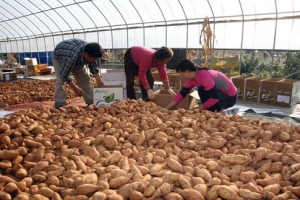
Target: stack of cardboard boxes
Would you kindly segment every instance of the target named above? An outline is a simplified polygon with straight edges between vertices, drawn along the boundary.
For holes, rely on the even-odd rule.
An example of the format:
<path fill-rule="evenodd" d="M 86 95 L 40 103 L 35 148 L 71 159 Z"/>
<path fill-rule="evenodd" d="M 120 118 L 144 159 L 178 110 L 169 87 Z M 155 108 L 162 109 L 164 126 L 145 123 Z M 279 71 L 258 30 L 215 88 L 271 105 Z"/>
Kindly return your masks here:
<path fill-rule="evenodd" d="M 176 90 L 180 90 L 183 84 L 183 78 L 180 73 L 178 73 L 174 70 L 167 70 L 168 80 L 169 78 L 170 85 L 172 88 L 172 89 Z M 156 70 L 152 71 L 152 73 L 153 76 L 155 81 L 161 81 L 159 74 L 160 73 Z"/>
<path fill-rule="evenodd" d="M 34 66 L 37 65 L 37 59 L 35 58 L 26 58 L 25 61 L 26 66 L 24 68 L 24 77 L 34 76 L 35 75 Z"/>
<path fill-rule="evenodd" d="M 17 80 L 17 77 L 16 70 L 11 68 L 1 68 L 0 71 L 1 69 L 0 74 L 0 81 L 7 82 L 5 81 L 10 81 Z"/>
<path fill-rule="evenodd" d="M 300 103 L 300 81 L 292 79 L 270 78 L 259 77 L 240 76 L 230 77 L 238 90 L 238 99 L 243 100 L 257 102 L 261 103 L 278 105 L 287 107 L 291 107 L 299 103 Z"/>
<path fill-rule="evenodd" d="M 26 58 L 25 61 L 26 66 L 24 68 L 24 77 L 33 76 L 39 75 L 39 70 L 43 69 L 47 69 L 47 64 L 39 64 L 37 63 L 37 59 L 35 58 Z"/>

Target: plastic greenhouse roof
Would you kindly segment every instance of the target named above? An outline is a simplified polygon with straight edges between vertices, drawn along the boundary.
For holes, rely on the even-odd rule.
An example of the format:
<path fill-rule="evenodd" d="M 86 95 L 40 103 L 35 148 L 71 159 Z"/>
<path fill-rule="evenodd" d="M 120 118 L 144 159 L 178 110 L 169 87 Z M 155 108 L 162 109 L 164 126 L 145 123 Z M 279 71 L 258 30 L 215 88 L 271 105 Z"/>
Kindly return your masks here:
<path fill-rule="evenodd" d="M 57 43 L 63 40 L 71 38 L 80 38 L 90 42 L 99 42 L 104 49 L 116 49 L 127 48 L 134 45 L 144 45 L 153 47 L 168 46 L 172 48 L 200 48 L 199 39 L 203 21 L 207 16 L 210 21 L 210 25 L 214 34 L 214 49 L 231 49 L 300 50 L 300 0 L 294 0 L 53 0 L 49 1 L 43 0 L 0 0 L 0 53 L 11 52 L 29 52 L 52 51 Z"/>

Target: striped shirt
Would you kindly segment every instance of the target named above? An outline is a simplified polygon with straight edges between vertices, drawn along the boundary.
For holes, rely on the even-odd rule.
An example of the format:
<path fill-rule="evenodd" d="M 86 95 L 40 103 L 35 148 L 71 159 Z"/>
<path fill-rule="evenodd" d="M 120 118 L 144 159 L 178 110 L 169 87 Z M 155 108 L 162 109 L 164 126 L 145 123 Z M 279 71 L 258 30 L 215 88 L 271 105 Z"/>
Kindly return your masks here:
<path fill-rule="evenodd" d="M 68 83 L 72 81 L 72 80 L 69 75 L 74 69 L 82 68 L 86 63 L 92 75 L 93 74 L 99 73 L 100 70 L 96 62 L 89 63 L 84 60 L 83 57 L 84 46 L 88 43 L 80 39 L 70 39 L 61 42 L 56 46 L 54 52 L 53 52 L 56 58 L 61 64 L 60 75 L 63 81 Z"/>

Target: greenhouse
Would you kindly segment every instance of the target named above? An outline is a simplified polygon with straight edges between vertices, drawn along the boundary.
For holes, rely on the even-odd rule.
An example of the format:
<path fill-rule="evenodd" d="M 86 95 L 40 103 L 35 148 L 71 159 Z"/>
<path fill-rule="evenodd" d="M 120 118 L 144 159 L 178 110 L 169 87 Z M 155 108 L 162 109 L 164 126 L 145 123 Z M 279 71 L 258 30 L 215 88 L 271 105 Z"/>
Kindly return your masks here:
<path fill-rule="evenodd" d="M 224 200 L 300 200 L 300 0 L 47 0 L 0 0 L 0 200 Z"/>
<path fill-rule="evenodd" d="M 228 0 L 224 1 L 218 0 L 181 0 L 175 1 L 161 0 L 157 1 L 151 0 L 146 1 L 132 0 L 115 1 L 103 0 L 95 1 L 81 0 L 45 1 L 25 0 L 27 1 L 1 1 L 1 16 L 0 47 L 2 59 L 6 58 L 6 53 L 14 53 L 21 64 L 25 64 L 23 57 L 37 57 L 40 63 L 46 63 L 51 65 L 51 53 L 58 42 L 72 38 L 79 38 L 91 42 L 99 42 L 106 51 L 111 52 L 109 60 L 112 65 L 117 64 L 122 61 L 121 51 L 135 45 L 143 45 L 155 48 L 166 46 L 173 48 L 177 51 L 186 51 L 187 55 L 189 50 L 201 50 L 199 39 L 204 20 L 208 17 L 213 34 L 212 43 L 216 55 L 224 57 L 238 55 L 244 58 L 246 67 L 257 70 L 256 66 L 247 66 L 253 64 L 245 56 L 252 56 L 254 60 L 259 57 L 261 67 L 265 67 L 264 72 L 268 72 L 268 76 L 276 76 L 279 68 L 283 71 L 279 75 L 286 76 L 294 72 L 298 68 L 291 66 L 282 66 L 287 59 L 297 57 L 300 46 L 298 37 L 300 33 L 299 22 L 300 2 L 293 0 L 266 0 L 262 1 L 256 0 L 251 1 L 245 0 Z M 201 52 L 197 51 L 197 56 L 201 58 Z M 250 72 L 245 69 L 246 74 Z"/>

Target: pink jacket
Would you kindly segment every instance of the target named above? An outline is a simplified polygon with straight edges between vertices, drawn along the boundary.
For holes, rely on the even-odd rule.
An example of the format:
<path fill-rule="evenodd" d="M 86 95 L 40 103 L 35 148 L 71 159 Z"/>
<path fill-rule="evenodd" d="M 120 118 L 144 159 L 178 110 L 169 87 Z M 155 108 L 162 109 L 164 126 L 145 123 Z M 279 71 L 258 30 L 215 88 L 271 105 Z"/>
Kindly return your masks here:
<path fill-rule="evenodd" d="M 230 79 L 228 78 L 222 73 L 218 71 L 214 70 L 198 70 L 196 75 L 193 79 L 187 80 L 186 81 L 183 87 L 188 88 L 198 87 L 203 86 L 206 91 L 212 89 L 216 85 L 216 89 L 221 91 L 230 96 L 233 96 L 237 94 L 237 89 Z M 207 101 L 202 104 L 204 109 L 210 108 L 211 107 L 219 101 L 219 99 L 211 98 L 210 97 Z M 174 97 L 174 101 L 178 103 L 183 100 L 184 96 L 183 98 L 180 92 Z"/>
<path fill-rule="evenodd" d="M 154 55 L 156 50 L 152 49 L 148 47 L 140 46 L 133 46 L 131 49 L 131 55 L 136 65 L 137 64 L 139 67 L 139 75 L 138 73 L 139 79 L 144 87 L 146 87 L 149 85 L 147 80 L 146 77 L 146 73 L 149 69 L 154 68 L 156 67 L 154 65 L 153 67 Z M 168 79 L 166 69 L 166 65 L 159 65 L 161 66 L 157 66 L 158 71 L 162 82 L 168 81 Z"/>

